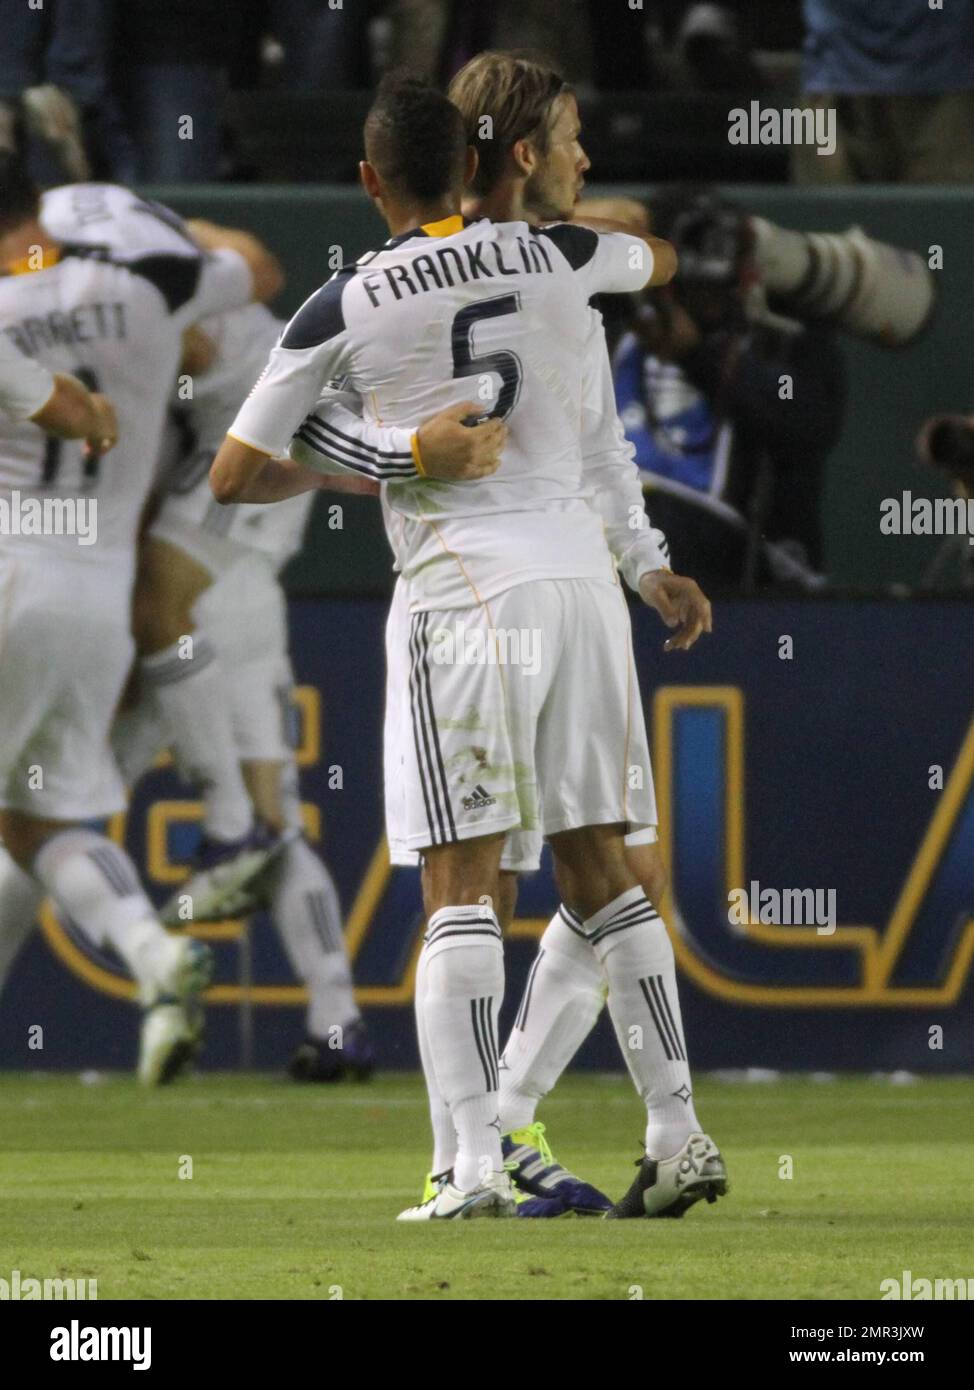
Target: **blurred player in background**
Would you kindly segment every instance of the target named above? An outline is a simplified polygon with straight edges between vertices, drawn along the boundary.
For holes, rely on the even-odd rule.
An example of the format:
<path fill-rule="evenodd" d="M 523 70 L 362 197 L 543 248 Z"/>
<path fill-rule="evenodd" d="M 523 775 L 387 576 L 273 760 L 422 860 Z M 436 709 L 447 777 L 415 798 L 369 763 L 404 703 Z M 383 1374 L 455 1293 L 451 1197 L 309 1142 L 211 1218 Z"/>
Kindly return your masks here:
<path fill-rule="evenodd" d="M 331 1081 L 345 1074 L 364 1080 L 373 1069 L 373 1054 L 354 996 L 337 891 L 327 868 L 305 837 L 295 753 L 296 713 L 292 698 L 294 679 L 288 652 L 286 600 L 278 574 L 300 548 L 313 496 L 311 491 L 274 507 L 220 507 L 210 491 L 207 473 L 225 430 L 262 369 L 283 325 L 263 305 L 252 306 L 201 322 L 193 351 L 208 359 L 194 376 L 192 397 L 175 402 L 181 427 L 170 434 L 177 456 L 161 473 L 169 489 L 143 543 L 135 608 L 135 634 L 140 651 L 167 654 L 162 662 L 143 657 L 139 703 L 118 718 L 112 740 L 126 780 L 135 782 L 162 748 L 173 745 L 184 769 L 196 736 L 193 707 L 162 709 L 159 692 L 183 683 L 185 667 L 204 662 L 221 680 L 221 696 L 208 721 L 233 745 L 234 775 L 227 787 L 220 784 L 221 769 L 213 767 L 203 842 L 190 879 L 163 909 L 163 921 L 208 920 L 268 909 L 297 976 L 309 987 L 307 1035 L 292 1058 L 290 1072 L 298 1080 Z M 238 847 L 220 845 L 211 816 L 214 804 L 229 808 L 247 830 Z M 192 663 L 173 654 L 194 630 Z M 336 482 L 345 491 L 361 490 L 355 479 Z"/>
<path fill-rule="evenodd" d="M 127 784 L 134 784 L 162 749 L 172 747 L 180 772 L 203 791 L 203 838 L 191 864 L 191 877 L 162 911 L 168 925 L 228 917 L 267 906 L 297 976 L 310 988 L 306 1037 L 291 1060 L 296 1079 L 330 1081 L 346 1073 L 362 1080 L 372 1073 L 373 1055 L 353 994 L 337 893 L 329 871 L 304 837 L 292 736 L 296 717 L 291 701 L 293 676 L 287 652 L 286 607 L 277 575 L 300 544 L 312 498 L 309 494 L 279 508 L 224 509 L 215 504 L 205 475 L 228 423 L 253 384 L 283 326 L 262 304 L 252 304 L 188 329 L 157 483 L 167 493 L 139 548 L 133 623 L 138 654 L 138 701 L 117 717 L 111 741 Z M 42 218 L 68 239 L 131 255 L 135 249 L 184 254 L 200 242 L 221 242 L 228 230 L 197 220 L 187 224 L 175 212 L 116 185 L 72 185 L 52 190 L 44 196 Z M 337 487 L 356 489 L 350 478 Z"/>
<path fill-rule="evenodd" d="M 276 844 L 264 827 L 257 826 L 226 711 L 227 698 L 219 668 L 212 660 L 212 648 L 204 640 L 187 660 L 177 638 L 193 629 L 182 629 L 171 641 L 164 623 L 174 602 L 160 597 L 164 581 L 168 595 L 199 591 L 199 574 L 187 573 L 191 561 L 150 537 L 140 547 L 135 606 L 140 683 L 152 691 L 161 716 L 172 732 L 177 764 L 185 777 L 201 787 L 204 806 L 204 840 L 198 855 L 200 868 L 220 868 L 218 887 L 229 894 L 241 887 L 263 867 Z M 165 206 L 147 201 L 119 185 L 79 184 L 52 189 L 44 195 L 41 216 L 46 229 L 70 243 L 103 249 L 126 262 L 137 257 L 172 256 L 181 264 L 187 257 L 198 257 L 207 246 L 230 244 L 261 257 L 268 283 L 262 301 L 277 293 L 283 281 L 278 264 L 250 234 L 198 220 L 188 224 Z M 190 393 L 200 353 L 207 353 L 207 341 L 191 325 L 184 341 L 184 353 L 180 363 Z M 153 584 L 153 602 L 164 605 L 158 621 L 139 594 Z M 168 563 L 172 570 L 164 580 L 159 577 Z M 175 372 L 167 390 L 175 390 Z"/>
<path fill-rule="evenodd" d="M 137 528 L 157 456 L 170 386 L 179 364 L 183 331 L 198 318 L 243 304 L 276 285 L 267 258 L 248 242 L 206 254 L 186 245 L 184 254 L 130 255 L 124 262 L 104 251 L 65 245 L 40 222 L 40 194 L 15 157 L 5 155 L 0 170 L 0 317 L 7 338 L 53 372 L 76 375 L 112 400 L 117 416 L 119 445 L 106 457 L 45 436 L 33 422 L 4 422 L 0 428 L 0 490 L 11 514 L 25 508 L 62 519 L 49 527 L 10 529 L 0 563 L 5 618 L 0 650 L 0 830 L 5 848 L 0 865 L 0 938 L 25 937 L 45 893 L 97 945 L 110 945 L 134 974 L 144 1009 L 139 1074 L 147 1084 L 168 1080 L 182 1068 L 197 1044 L 201 1023 L 198 999 L 210 973 L 209 951 L 194 940 L 169 936 L 158 920 L 126 852 L 86 824 L 123 809 L 125 792 L 108 743 L 109 729 L 131 662 L 130 608 Z M 86 537 L 61 523 L 84 514 L 91 522 Z"/>

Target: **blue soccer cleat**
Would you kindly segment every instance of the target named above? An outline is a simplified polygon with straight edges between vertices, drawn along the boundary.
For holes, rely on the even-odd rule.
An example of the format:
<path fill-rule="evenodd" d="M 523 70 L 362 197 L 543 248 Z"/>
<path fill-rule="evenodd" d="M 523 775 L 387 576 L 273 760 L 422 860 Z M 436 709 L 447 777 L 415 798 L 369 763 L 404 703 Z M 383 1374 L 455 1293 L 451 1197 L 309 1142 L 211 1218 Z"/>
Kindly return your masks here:
<path fill-rule="evenodd" d="M 592 1185 L 581 1180 L 556 1162 L 545 1136 L 545 1126 L 539 1121 L 503 1136 L 502 1147 L 506 1168 L 510 1173 L 515 1187 L 530 1197 L 546 1204 L 542 1206 L 523 1203 L 519 1206 L 518 1215 L 528 1217 L 551 1217 L 570 1213 L 601 1216 L 613 1207 L 609 1198 Z"/>

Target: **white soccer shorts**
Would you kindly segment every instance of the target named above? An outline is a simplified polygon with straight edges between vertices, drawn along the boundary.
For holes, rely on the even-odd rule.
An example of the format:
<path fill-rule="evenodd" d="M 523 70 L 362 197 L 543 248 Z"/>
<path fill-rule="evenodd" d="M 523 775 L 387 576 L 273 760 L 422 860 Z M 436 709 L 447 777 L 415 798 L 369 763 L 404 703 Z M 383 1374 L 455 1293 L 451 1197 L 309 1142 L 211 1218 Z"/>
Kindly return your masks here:
<path fill-rule="evenodd" d="M 386 625 L 386 706 L 383 730 L 383 761 L 386 828 L 390 862 L 397 867 L 419 867 L 420 853 L 406 845 L 404 768 L 405 756 L 401 751 L 402 741 L 412 739 L 408 700 L 399 699 L 399 691 L 408 691 L 410 663 L 409 652 L 410 615 L 407 584 L 400 578 L 396 583 Z M 508 833 L 502 854 L 501 869 L 517 873 L 537 871 L 544 841 L 541 831 L 515 828 Z"/>
<path fill-rule="evenodd" d="M 515 586 L 476 608 L 408 614 L 408 587 L 401 583 L 386 630 L 389 659 L 385 737 L 386 830 L 394 863 L 414 862 L 415 851 L 434 845 L 498 832 L 519 833 L 508 843 L 503 867 L 518 870 L 536 868 L 541 838 L 591 824 L 625 823 L 639 840 L 657 819 L 645 724 L 634 665 L 629 614 L 619 586 L 592 580 L 539 580 Z"/>
<path fill-rule="evenodd" d="M 242 561 L 255 552 L 255 547 L 244 544 L 239 538 L 246 516 L 246 506 L 222 506 L 212 499 L 212 510 L 206 513 L 205 523 L 191 510 L 187 500 L 176 494 L 165 498 L 149 530 L 149 536 L 163 541 L 186 553 L 217 580 Z"/>
<path fill-rule="evenodd" d="M 110 747 L 109 730 L 134 657 L 130 608 L 132 565 L 98 563 L 82 552 L 77 558 L 17 555 L 12 547 L 0 556 L 0 806 L 43 818 L 72 821 L 101 818 L 125 808 L 125 788 Z"/>
<path fill-rule="evenodd" d="M 240 758 L 249 761 L 289 761 L 293 756 L 296 734 L 296 713 L 292 700 L 294 677 L 288 651 L 286 600 L 270 558 L 251 548 L 195 602 L 194 616 L 214 647 L 224 671 L 231 723 Z"/>

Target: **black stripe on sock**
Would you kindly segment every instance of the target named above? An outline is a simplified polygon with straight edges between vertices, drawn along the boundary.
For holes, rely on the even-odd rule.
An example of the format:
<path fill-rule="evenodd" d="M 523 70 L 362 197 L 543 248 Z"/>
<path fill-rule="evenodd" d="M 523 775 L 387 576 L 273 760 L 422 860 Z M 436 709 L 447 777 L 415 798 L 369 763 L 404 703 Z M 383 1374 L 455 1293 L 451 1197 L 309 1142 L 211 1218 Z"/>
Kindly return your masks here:
<path fill-rule="evenodd" d="M 530 970 L 524 993 L 514 1027 L 523 1031 L 526 1025 L 535 976 L 544 954 L 544 950 L 539 950 Z"/>
<path fill-rule="evenodd" d="M 635 915 L 631 913 L 614 917 L 591 934 L 588 938 L 589 942 L 594 945 L 602 940 L 606 936 L 644 923 L 648 923 L 659 920 L 658 913 L 646 902 Z"/>
<path fill-rule="evenodd" d="M 482 927 L 469 927 L 450 930 L 436 936 L 434 943 L 430 937 L 423 938 L 427 945 L 438 944 L 442 940 L 452 937 L 478 935 L 486 936 L 494 940 L 498 940 L 498 932 Z"/>
<path fill-rule="evenodd" d="M 640 986 L 648 1006 L 667 1059 L 671 1061 L 680 1060 L 676 1044 L 669 1030 L 668 1023 L 663 1013 L 654 987 L 656 979 L 648 977 L 639 981 Z"/>
<path fill-rule="evenodd" d="M 335 928 L 330 916 L 324 894 L 319 890 L 309 890 L 304 895 L 307 910 L 314 930 L 326 954 L 334 954 L 342 947 L 336 937 Z"/>
<path fill-rule="evenodd" d="M 673 1039 L 678 1060 L 686 1060 L 685 1050 L 679 1029 L 676 1024 L 667 996 L 662 976 L 656 976 L 651 982 L 651 987 L 658 996 L 661 1007 L 668 1021 L 670 1032 Z"/>
<path fill-rule="evenodd" d="M 648 989 L 646 980 L 641 979 L 639 983 L 649 1009 L 661 1043 L 663 1047 L 667 1060 L 671 1061 L 675 1060 L 672 1054 L 670 1041 L 662 1026 L 661 1020 L 658 1014 L 655 1000 Z"/>
<path fill-rule="evenodd" d="M 459 927 L 468 928 L 473 926 L 500 939 L 502 934 L 499 925 L 493 916 L 482 917 L 478 915 L 474 917 L 466 917 L 443 919 L 439 920 L 434 927 L 428 927 L 425 936 L 426 942 L 431 942 L 439 938 L 445 927 Z"/>
<path fill-rule="evenodd" d="M 115 894 L 120 897 L 129 897 L 142 891 L 137 877 L 128 864 L 126 860 L 120 857 L 114 847 L 107 844 L 87 851 L 88 856 L 104 877 Z"/>
<path fill-rule="evenodd" d="M 499 1063 L 497 1030 L 493 1014 L 494 1001 L 493 996 L 487 996 L 487 1018 L 488 1036 L 491 1052 L 495 1090 L 499 1089 Z"/>
<path fill-rule="evenodd" d="M 560 904 L 558 910 L 559 915 L 566 926 L 578 936 L 585 940 L 589 939 L 582 928 L 580 918 L 563 904 Z"/>
<path fill-rule="evenodd" d="M 479 1005 L 483 1001 L 473 998 L 470 1002 L 471 1008 L 471 1018 L 475 1041 L 485 1078 L 485 1085 L 488 1092 L 497 1088 L 492 1083 L 492 1075 L 489 1056 L 486 1050 L 480 1027 Z"/>

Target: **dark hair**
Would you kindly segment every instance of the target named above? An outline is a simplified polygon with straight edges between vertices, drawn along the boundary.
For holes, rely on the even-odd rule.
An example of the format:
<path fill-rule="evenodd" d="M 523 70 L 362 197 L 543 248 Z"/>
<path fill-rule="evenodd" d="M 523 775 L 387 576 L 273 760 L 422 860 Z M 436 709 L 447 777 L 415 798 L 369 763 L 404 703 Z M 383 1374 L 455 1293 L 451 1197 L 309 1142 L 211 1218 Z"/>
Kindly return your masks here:
<path fill-rule="evenodd" d="M 5 235 L 27 221 L 37 216 L 40 209 L 40 190 L 31 177 L 23 159 L 19 154 L 5 150 L 0 152 L 0 235 Z"/>
<path fill-rule="evenodd" d="M 479 161 L 473 187 L 480 194 L 490 193 L 503 171 L 508 153 L 518 140 L 530 139 L 543 155 L 548 149 L 552 107 L 558 96 L 573 91 L 560 72 L 548 59 L 527 53 L 496 51 L 485 51 L 470 60 L 454 77 L 449 88 L 450 99 L 459 108 L 465 123 L 468 143 L 477 149 Z M 489 118 L 489 124 L 484 128 L 484 117 Z"/>
<path fill-rule="evenodd" d="M 445 94 L 427 81 L 402 73 L 389 73 L 381 82 L 365 122 L 364 133 L 366 155 L 385 182 L 419 200 L 431 200 L 462 191 L 465 167 L 467 142 L 462 117 Z"/>

